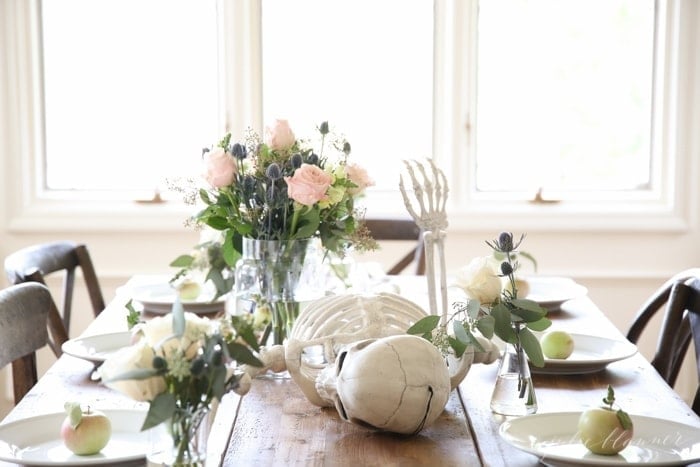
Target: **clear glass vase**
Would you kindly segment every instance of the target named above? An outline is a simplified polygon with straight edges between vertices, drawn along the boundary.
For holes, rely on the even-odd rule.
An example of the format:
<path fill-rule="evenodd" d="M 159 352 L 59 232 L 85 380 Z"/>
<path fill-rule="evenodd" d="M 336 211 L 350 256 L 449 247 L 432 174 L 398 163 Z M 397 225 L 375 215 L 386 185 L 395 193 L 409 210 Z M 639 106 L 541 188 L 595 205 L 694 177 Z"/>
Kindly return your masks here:
<path fill-rule="evenodd" d="M 527 357 L 521 345 L 507 343 L 499 365 L 496 383 L 492 395 L 490 406 L 493 412 L 499 414 L 507 416 L 519 416 L 536 413 L 537 409 L 537 402 Z"/>
<path fill-rule="evenodd" d="M 178 408 L 170 419 L 149 431 L 149 450 L 147 456 L 147 466 L 152 467 L 158 466 L 177 467 L 204 467 L 206 462 L 207 446 L 213 415 L 208 405 L 192 408 Z"/>
<path fill-rule="evenodd" d="M 261 344 L 266 345 L 282 344 L 289 334 L 304 302 L 308 302 L 323 295 L 321 275 L 321 251 L 320 242 L 315 238 L 276 241 L 242 238 L 242 258 L 237 262 L 235 270 L 234 301 L 235 299 L 234 313 L 241 314 L 250 313 L 269 314 L 269 324 L 261 337 Z"/>

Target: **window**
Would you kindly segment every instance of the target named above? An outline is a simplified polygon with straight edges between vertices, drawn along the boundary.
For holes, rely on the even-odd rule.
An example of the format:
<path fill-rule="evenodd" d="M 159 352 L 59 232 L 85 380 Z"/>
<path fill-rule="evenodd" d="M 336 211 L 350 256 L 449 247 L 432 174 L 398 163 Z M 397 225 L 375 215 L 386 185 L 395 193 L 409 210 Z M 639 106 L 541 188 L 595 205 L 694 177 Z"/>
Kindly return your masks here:
<path fill-rule="evenodd" d="M 151 190 L 162 187 L 164 177 L 199 172 L 197 155 L 206 144 L 218 137 L 219 123 L 217 1 L 167 0 L 62 0 L 42 2 L 42 19 L 45 120 L 45 187 L 50 190 Z"/>
<path fill-rule="evenodd" d="M 540 187 L 567 197 L 576 196 L 574 192 L 627 191 L 651 189 L 651 139 L 654 43 L 654 0 L 559 1 L 555 0 L 505 0 L 496 2 L 483 1 L 479 5 L 476 132 L 476 191 L 524 192 L 532 195 Z"/>
<path fill-rule="evenodd" d="M 21 129 L 8 147 L 19 150 L 13 174 L 24 197 L 15 210 L 42 218 L 103 207 L 92 202 L 96 191 L 151 189 L 169 175 L 199 173 L 198 156 L 203 146 L 214 144 L 227 129 L 239 134 L 249 126 L 259 131 L 273 118 L 288 118 L 299 135 L 309 132 L 324 119 L 351 140 L 355 160 L 367 166 L 378 182 L 367 202 L 379 214 L 402 212 L 396 184 L 403 159 L 435 158 L 450 180 L 450 227 L 501 225 L 504 213 L 527 229 L 544 219 L 560 228 L 581 228 L 581 211 L 597 221 L 592 228 L 650 228 L 649 212 L 660 217 L 664 229 L 683 229 L 687 219 L 682 192 L 689 162 L 677 148 L 690 134 L 690 114 L 683 111 L 693 84 L 680 79 L 695 67 L 694 5 L 690 0 L 571 0 L 565 8 L 556 0 L 449 1 L 355 0 L 176 0 L 66 0 L 59 2 L 17 1 L 4 23 L 13 41 L 4 42 L 19 91 L 8 107 Z M 528 202 L 540 186 L 564 202 L 537 206 Z M 626 213 L 611 222 L 599 213 Z M 138 214 L 132 204 L 110 207 Z M 62 203 L 58 212 L 45 202 Z M 120 199 L 134 200 L 133 192 Z M 181 225 L 181 216 L 170 225 Z"/>
<path fill-rule="evenodd" d="M 262 29 L 263 116 L 265 122 L 281 117 L 288 118 L 296 129 L 310 134 L 319 119 L 325 119 L 348 137 L 353 149 L 353 160 L 367 168 L 381 190 L 395 190 L 398 183 L 398 162 L 403 158 L 429 157 L 432 153 L 432 67 L 433 7 L 431 1 L 409 2 L 402 0 L 302 0 L 291 2 L 287 0 L 263 0 Z"/>

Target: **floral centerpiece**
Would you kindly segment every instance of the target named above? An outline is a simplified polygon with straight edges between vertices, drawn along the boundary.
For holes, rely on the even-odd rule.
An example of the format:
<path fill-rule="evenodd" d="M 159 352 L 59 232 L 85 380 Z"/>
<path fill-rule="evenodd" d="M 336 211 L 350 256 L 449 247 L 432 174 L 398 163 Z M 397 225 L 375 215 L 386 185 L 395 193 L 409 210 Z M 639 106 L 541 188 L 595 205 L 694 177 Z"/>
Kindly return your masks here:
<path fill-rule="evenodd" d="M 161 464 L 176 466 L 203 465 L 205 453 L 197 443 L 197 431 L 214 404 L 229 390 L 245 395 L 250 386 L 250 377 L 246 374 L 233 372 L 235 362 L 262 367 L 262 363 L 252 353 L 258 349 L 252 330 L 245 322 L 238 320 L 212 320 L 185 312 L 180 302 L 176 300 L 172 313 L 139 323 L 133 328 L 135 343 L 107 359 L 98 370 L 104 384 L 125 394 L 135 400 L 149 402 L 149 409 L 143 424 L 142 431 L 164 424 L 170 441 L 159 454 Z"/>
<path fill-rule="evenodd" d="M 457 274 L 455 285 L 465 292 L 467 299 L 453 304 L 454 312 L 448 321 L 452 323 L 451 333 L 447 328 L 438 326 L 440 316 L 430 316 L 421 320 L 409 329 L 408 333 L 421 335 L 430 340 L 447 352 L 454 352 L 458 358 L 471 345 L 480 351 L 484 351 L 474 334 L 478 332 L 489 340 L 495 335 L 507 344 L 500 366 L 499 376 L 492 400 L 492 408 L 495 412 L 513 416 L 517 413 L 505 413 L 514 407 L 529 414 L 536 410 L 536 402 L 528 365 L 528 361 L 539 368 L 545 364 L 539 340 L 532 331 L 543 331 L 552 324 L 546 316 L 547 311 L 534 301 L 519 297 L 519 282 L 514 275 L 519 266 L 516 256 L 524 235 L 515 243 L 511 232 L 502 232 L 497 239 L 485 242 L 494 250 L 492 256 L 475 258 Z M 510 407 L 504 408 L 499 400 L 504 394 L 508 400 L 512 396 L 515 400 Z M 514 381 L 514 391 L 501 389 L 499 384 Z M 501 381 L 500 376 L 504 374 L 508 377 Z M 500 264 L 496 258 L 503 258 Z"/>
<path fill-rule="evenodd" d="M 269 306 L 271 313 L 271 326 L 275 343 L 281 343 L 299 311 L 294 290 L 298 285 L 310 239 L 320 239 L 323 251 L 342 256 L 351 246 L 360 251 L 377 247 L 363 223 L 364 212 L 356 207 L 355 201 L 373 182 L 362 167 L 350 162 L 351 145 L 346 139 L 334 135 L 325 121 L 318 126 L 318 137 L 313 140 L 297 139 L 286 120 L 277 120 L 273 126 L 266 128 L 264 139 L 250 130 L 242 142 L 233 142 L 230 132 L 214 147 L 204 151 L 207 187 L 199 189 L 199 199 L 206 205 L 193 218 L 195 222 L 224 232 L 223 256 L 229 265 L 239 263 L 235 279 L 237 291 L 255 294 L 253 308 Z M 249 260 L 246 267 L 240 267 L 241 254 Z"/>

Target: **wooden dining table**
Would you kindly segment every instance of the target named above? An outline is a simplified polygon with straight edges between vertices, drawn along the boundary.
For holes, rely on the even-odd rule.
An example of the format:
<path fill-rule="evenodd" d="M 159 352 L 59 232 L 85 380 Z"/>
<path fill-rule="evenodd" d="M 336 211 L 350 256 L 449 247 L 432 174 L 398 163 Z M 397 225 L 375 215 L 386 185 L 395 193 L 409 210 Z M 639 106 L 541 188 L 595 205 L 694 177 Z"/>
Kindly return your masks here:
<path fill-rule="evenodd" d="M 218 407 L 208 446 L 207 465 L 304 466 L 541 466 L 537 457 L 514 448 L 499 435 L 499 427 L 508 418 L 492 413 L 489 404 L 496 377 L 497 363 L 473 365 L 464 380 L 452 393 L 445 409 L 438 420 L 416 435 L 406 436 L 377 431 L 343 421 L 334 408 L 317 407 L 308 401 L 292 379 L 268 377 L 254 379 L 250 391 L 242 397 L 232 393 L 226 394 Z M 539 413 L 579 411 L 598 405 L 610 384 L 615 388 L 617 401 L 630 414 L 676 421 L 697 428 L 700 440 L 700 419 L 676 393 L 663 381 L 644 357 L 640 353 L 612 363 L 600 371 L 578 375 L 533 374 Z M 41 378 L 39 382 L 1 423 L 5 423 L 41 414 L 59 412 L 66 400 L 92 401 L 95 406 L 105 409 L 147 409 L 146 403 L 134 401 L 93 379 L 94 364 L 64 353 Z M 589 297 L 585 296 L 564 303 L 559 310 L 548 313 L 554 327 L 572 332 L 623 340 L 623 336 Z M 121 289 L 107 307 L 84 332 L 84 336 L 127 330 L 125 303 L 129 300 L 130 286 L 155 279 L 147 276 L 135 276 Z M 421 300 L 421 277 L 393 278 L 401 293 L 417 301 Z M 122 465 L 145 465 L 144 459 Z"/>

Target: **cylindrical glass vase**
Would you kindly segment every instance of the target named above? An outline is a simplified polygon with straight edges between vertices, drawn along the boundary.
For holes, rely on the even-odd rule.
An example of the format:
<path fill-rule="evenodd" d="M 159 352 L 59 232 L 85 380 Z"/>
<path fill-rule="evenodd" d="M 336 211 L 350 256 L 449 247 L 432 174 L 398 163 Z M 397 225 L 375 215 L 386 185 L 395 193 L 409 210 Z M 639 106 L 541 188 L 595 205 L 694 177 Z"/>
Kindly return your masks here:
<path fill-rule="evenodd" d="M 303 303 L 316 299 L 323 295 L 321 264 L 321 248 L 318 239 L 312 238 L 293 240 L 263 240 L 248 238 L 242 238 L 242 258 L 236 263 L 234 292 L 235 308 L 234 313 L 241 314 L 250 313 L 265 316 L 269 313 L 269 322 L 260 344 L 281 345 L 289 334 Z"/>
<path fill-rule="evenodd" d="M 527 357 L 521 345 L 507 343 L 506 347 L 499 365 L 496 383 L 492 395 L 490 406 L 493 412 L 499 414 L 507 416 L 521 416 L 535 413 L 537 409 L 537 402 Z"/>

